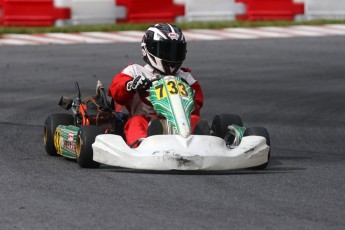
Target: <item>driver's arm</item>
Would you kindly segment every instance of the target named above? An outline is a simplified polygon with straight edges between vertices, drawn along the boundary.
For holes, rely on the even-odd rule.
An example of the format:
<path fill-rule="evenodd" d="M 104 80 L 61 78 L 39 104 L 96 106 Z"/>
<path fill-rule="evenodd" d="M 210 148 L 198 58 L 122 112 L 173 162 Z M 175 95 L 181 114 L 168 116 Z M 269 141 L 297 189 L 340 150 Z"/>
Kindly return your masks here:
<path fill-rule="evenodd" d="M 109 88 L 109 90 L 108 95 L 112 97 L 116 103 L 123 105 L 128 106 L 128 105 L 132 98 L 135 93 L 135 91 L 128 91 L 126 87 L 128 82 L 133 80 L 133 77 L 130 76 L 121 72 L 115 76 Z"/>
<path fill-rule="evenodd" d="M 197 82 L 196 82 L 192 84 L 191 87 L 194 91 L 195 93 L 194 98 L 195 108 L 193 112 L 192 113 L 193 115 L 197 115 L 200 116 L 200 111 L 203 105 L 203 101 L 204 101 L 202 90 L 200 84 Z"/>

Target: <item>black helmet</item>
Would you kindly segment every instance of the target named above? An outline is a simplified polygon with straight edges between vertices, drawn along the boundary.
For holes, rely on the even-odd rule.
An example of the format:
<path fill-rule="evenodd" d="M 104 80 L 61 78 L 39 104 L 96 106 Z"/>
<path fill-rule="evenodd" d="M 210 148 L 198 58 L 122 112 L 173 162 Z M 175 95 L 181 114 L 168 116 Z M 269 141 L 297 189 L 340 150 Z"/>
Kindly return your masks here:
<path fill-rule="evenodd" d="M 180 28 L 176 26 L 168 24 L 157 24 L 149 27 L 145 33 L 142 40 L 142 52 L 145 63 L 146 62 L 150 65 L 164 74 L 175 74 L 176 72 L 181 66 L 186 56 L 186 42 L 183 34 Z"/>

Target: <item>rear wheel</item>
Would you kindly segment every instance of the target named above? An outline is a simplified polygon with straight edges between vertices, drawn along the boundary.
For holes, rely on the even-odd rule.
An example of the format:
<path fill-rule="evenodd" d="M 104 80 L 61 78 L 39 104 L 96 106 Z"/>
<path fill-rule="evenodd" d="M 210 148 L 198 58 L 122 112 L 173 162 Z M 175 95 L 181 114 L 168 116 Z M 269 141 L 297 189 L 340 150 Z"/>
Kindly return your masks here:
<path fill-rule="evenodd" d="M 95 141 L 96 136 L 104 133 L 102 129 L 96 126 L 90 126 L 82 126 L 80 129 L 77 140 L 76 147 L 77 158 L 77 162 L 81 168 L 98 168 L 100 165 L 100 163 L 93 161 L 93 152 L 92 145 Z"/>
<path fill-rule="evenodd" d="M 228 131 L 228 126 L 234 124 L 243 127 L 243 123 L 241 119 L 238 115 L 232 114 L 219 114 L 221 115 L 216 115 L 213 120 L 211 129 L 213 133 L 213 135 L 221 138 L 225 138 L 229 130 Z M 227 139 L 227 143 L 231 143 L 233 142 L 235 137 L 232 135 L 230 135 L 228 141 Z"/>
<path fill-rule="evenodd" d="M 74 118 L 72 114 L 52 114 L 45 120 L 44 127 L 44 132 L 43 136 L 45 149 L 49 156 L 58 156 L 58 154 L 54 145 L 54 134 L 57 126 L 60 125 L 73 125 L 74 123 Z"/>
<path fill-rule="evenodd" d="M 269 147 L 270 145 L 270 138 L 268 132 L 265 128 L 261 127 L 254 127 L 250 128 L 247 128 L 245 132 L 244 131 L 244 136 L 261 136 L 266 138 L 266 143 Z M 270 156 L 270 152 L 269 150 L 268 157 L 268 161 L 265 163 L 261 165 L 250 168 L 253 169 L 258 170 L 262 170 L 266 168 L 267 168 L 268 164 L 269 164 Z"/>

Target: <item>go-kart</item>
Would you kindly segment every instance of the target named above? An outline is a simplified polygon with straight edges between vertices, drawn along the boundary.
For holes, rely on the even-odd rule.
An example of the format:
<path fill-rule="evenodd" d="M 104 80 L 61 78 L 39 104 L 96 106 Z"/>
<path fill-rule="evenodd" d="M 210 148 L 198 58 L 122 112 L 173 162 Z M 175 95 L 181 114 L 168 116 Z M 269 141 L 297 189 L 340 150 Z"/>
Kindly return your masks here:
<path fill-rule="evenodd" d="M 130 145 L 127 145 L 121 136 L 111 134 L 101 135 L 97 136 L 95 142 L 92 146 L 93 150 L 93 160 L 108 165 L 139 169 L 162 170 L 224 170 L 250 168 L 264 169 L 268 166 L 270 147 L 270 141 L 268 133 L 266 129 L 261 127 L 245 129 L 239 116 L 231 114 L 216 115 L 210 129 L 207 121 L 202 120 L 197 124 L 193 134 L 192 132 L 190 118 L 194 107 L 193 92 L 190 86 L 180 78 L 172 76 L 166 76 L 152 80 L 152 86 L 149 91 L 150 95 L 149 100 L 160 118 L 151 120 L 148 130 L 148 137 L 141 139 Z M 132 148 L 137 144 L 141 144 L 136 148 Z"/>
<path fill-rule="evenodd" d="M 225 170 L 250 168 L 255 169 L 265 169 L 269 163 L 270 153 L 270 139 L 267 130 L 261 127 L 245 128 L 240 117 L 234 114 L 221 114 L 215 116 L 210 127 L 206 120 L 199 121 L 192 133 L 191 120 L 191 114 L 194 109 L 194 94 L 190 86 L 180 78 L 173 76 L 165 76 L 152 79 L 152 85 L 149 90 L 149 100 L 158 115 L 150 121 L 148 129 L 148 137 L 140 139 L 127 146 L 123 132 L 123 127 L 129 116 L 128 114 L 121 114 L 121 119 L 116 118 L 114 106 L 110 106 L 103 112 L 101 106 L 97 108 L 97 117 L 90 116 L 79 107 L 84 103 L 78 103 L 76 99 L 69 103 L 60 102 L 64 108 L 72 108 L 74 115 L 67 119 L 67 115 L 58 115 L 60 119 L 50 118 L 57 115 L 51 115 L 45 122 L 45 144 L 47 152 L 51 155 L 58 154 L 70 158 L 76 158 L 78 163 L 82 167 L 99 167 L 99 163 L 127 168 L 151 170 Z M 105 94 L 101 93 L 104 101 L 106 101 Z M 72 106 L 63 106 L 70 103 Z M 78 123 L 78 119 L 84 121 Z"/>

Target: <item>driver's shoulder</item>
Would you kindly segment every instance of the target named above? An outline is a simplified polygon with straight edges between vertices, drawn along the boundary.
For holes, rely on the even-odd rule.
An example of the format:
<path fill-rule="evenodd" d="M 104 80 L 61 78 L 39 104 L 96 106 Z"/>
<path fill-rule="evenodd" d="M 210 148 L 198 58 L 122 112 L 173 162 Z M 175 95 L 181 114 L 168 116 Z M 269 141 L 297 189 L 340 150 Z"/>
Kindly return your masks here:
<path fill-rule="evenodd" d="M 123 73 L 130 76 L 135 77 L 141 75 L 139 76 L 144 76 L 151 75 L 152 73 L 152 71 L 145 66 L 139 64 L 133 63 L 129 64 L 122 72 Z"/>
<path fill-rule="evenodd" d="M 190 68 L 186 67 L 182 67 L 181 66 L 180 71 L 187 73 L 191 73 L 192 72 Z"/>
<path fill-rule="evenodd" d="M 187 83 L 191 85 L 196 82 L 196 80 L 192 74 L 190 69 L 185 67 L 181 67 L 179 71 L 177 71 L 176 75 L 181 78 L 185 80 Z"/>

